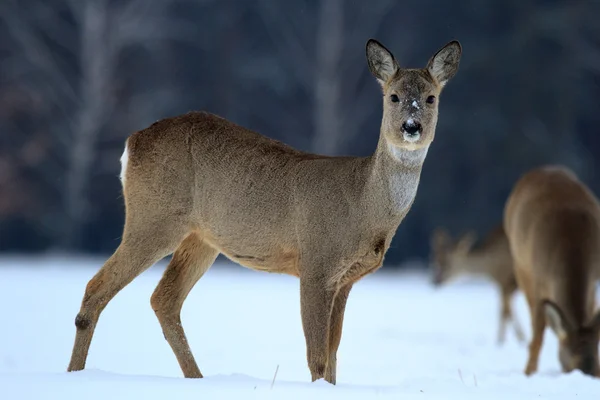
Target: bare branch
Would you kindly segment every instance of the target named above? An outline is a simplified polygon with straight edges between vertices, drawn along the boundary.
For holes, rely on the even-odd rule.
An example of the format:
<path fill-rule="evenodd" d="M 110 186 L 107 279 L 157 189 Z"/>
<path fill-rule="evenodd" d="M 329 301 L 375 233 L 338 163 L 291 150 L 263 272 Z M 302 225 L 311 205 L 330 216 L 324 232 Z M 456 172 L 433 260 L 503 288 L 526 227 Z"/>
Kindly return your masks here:
<path fill-rule="evenodd" d="M 342 134 L 341 127 L 340 102 L 342 82 L 344 78 L 340 75 L 339 68 L 341 64 L 343 45 L 343 0 L 322 0 L 318 17 L 316 67 L 315 71 L 314 108 L 316 132 L 314 139 L 313 149 L 329 155 L 338 149 Z"/>
<path fill-rule="evenodd" d="M 56 83 L 55 87 L 60 87 L 70 101 L 76 101 L 77 96 L 71 83 L 65 76 L 56 61 L 54 55 L 50 53 L 49 49 L 39 36 L 34 34 L 34 30 L 29 21 L 23 18 L 19 10 L 13 8 L 8 10 L 3 7 L 0 14 L 0 18 L 5 24 L 8 30 L 10 37 L 16 42 L 21 49 L 27 62 L 35 66 L 35 68 L 43 72 L 46 78 Z M 40 27 L 45 30 L 51 28 L 48 26 Z"/>
<path fill-rule="evenodd" d="M 286 15 L 286 11 L 281 10 L 275 11 L 273 6 L 274 2 L 267 0 L 262 0 L 258 3 L 261 10 L 260 15 L 265 22 L 265 25 L 273 40 L 273 42 L 278 48 L 283 61 L 295 76 L 303 88 L 309 93 L 312 89 L 311 81 L 313 76 L 312 72 L 313 68 L 309 61 L 311 58 L 306 50 L 299 33 L 294 29 L 292 25 L 283 20 L 281 16 Z"/>
<path fill-rule="evenodd" d="M 352 91 L 356 90 L 359 81 L 366 66 L 364 47 L 366 43 L 366 37 L 370 35 L 374 35 L 384 19 L 393 9 L 396 6 L 397 2 L 393 0 L 383 0 L 375 2 L 364 2 L 365 9 L 361 10 L 362 14 L 356 14 L 358 20 L 351 26 L 357 27 L 351 31 L 350 38 L 347 43 L 361 43 L 361 51 L 347 51 L 347 57 L 344 62 L 340 67 L 345 80 L 344 87 Z M 405 41 L 401 43 L 406 46 L 406 43 L 411 41 Z M 408 50 L 405 47 L 404 51 Z"/>

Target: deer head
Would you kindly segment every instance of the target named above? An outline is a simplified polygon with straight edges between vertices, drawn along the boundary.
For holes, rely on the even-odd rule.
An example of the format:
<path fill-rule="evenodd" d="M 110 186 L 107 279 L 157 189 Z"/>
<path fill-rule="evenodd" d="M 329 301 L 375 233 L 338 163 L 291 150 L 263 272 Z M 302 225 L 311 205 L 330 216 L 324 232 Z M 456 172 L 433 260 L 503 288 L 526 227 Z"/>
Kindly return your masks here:
<path fill-rule="evenodd" d="M 433 285 L 438 286 L 452 279 L 461 273 L 465 265 L 464 260 L 469 253 L 476 239 L 475 232 L 469 232 L 463 235 L 457 242 L 453 242 L 447 231 L 441 228 L 437 228 L 432 235 L 431 242 L 430 267 L 433 272 Z"/>
<path fill-rule="evenodd" d="M 588 323 L 581 327 L 576 327 L 567 319 L 558 305 L 552 301 L 544 300 L 543 305 L 547 323 L 556 335 L 559 341 L 559 359 L 564 372 L 569 372 L 577 368 L 585 374 L 593 376 L 600 376 L 600 368 L 598 354 L 598 349 L 600 329 L 600 311 L 597 311 L 594 317 Z"/>
<path fill-rule="evenodd" d="M 372 39 L 367 42 L 366 49 L 368 65 L 371 72 L 377 79 L 383 89 L 383 106 L 382 135 L 393 153 L 403 149 L 410 151 L 427 148 L 433 140 L 438 117 L 438 102 L 441 91 L 446 84 L 457 72 L 462 51 L 461 46 L 458 41 L 450 42 L 433 55 L 424 69 L 402 69 L 390 51 L 377 41 Z"/>

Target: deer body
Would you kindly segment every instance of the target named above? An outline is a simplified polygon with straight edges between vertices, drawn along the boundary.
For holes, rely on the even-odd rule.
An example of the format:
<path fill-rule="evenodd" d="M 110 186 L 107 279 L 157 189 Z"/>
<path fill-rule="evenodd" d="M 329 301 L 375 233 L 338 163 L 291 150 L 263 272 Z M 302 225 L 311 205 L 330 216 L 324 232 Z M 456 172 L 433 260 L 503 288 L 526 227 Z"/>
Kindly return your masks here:
<path fill-rule="evenodd" d="M 586 374 L 598 376 L 600 372 L 598 361 L 598 338 L 600 331 L 600 312 L 595 312 L 596 283 L 600 276 L 600 205 L 592 192 L 569 169 L 559 166 L 544 166 L 526 173 L 516 184 L 508 199 L 505 209 L 504 223 L 515 263 L 517 282 L 524 293 L 530 309 L 533 336 L 529 348 L 529 356 L 525 372 L 528 376 L 536 371 L 545 325 L 549 325 L 558 337 L 560 346 L 559 359 L 564 372 L 579 369 Z"/>
<path fill-rule="evenodd" d="M 437 286 L 444 284 L 461 275 L 478 275 L 489 279 L 497 286 L 500 297 L 500 308 L 498 332 L 497 338 L 498 344 L 503 344 L 505 340 L 507 325 L 511 322 L 518 340 L 522 342 L 525 338 L 519 322 L 513 311 L 511 302 L 518 287 L 514 273 L 512 256 L 510 252 L 509 244 L 502 224 L 489 232 L 482 244 L 477 247 L 472 247 L 476 237 L 471 233 L 467 233 L 454 244 L 448 233 L 440 228 L 436 229 L 432 238 L 433 283 Z"/>
<path fill-rule="evenodd" d="M 456 71 L 461 50 L 458 42 L 452 42 L 438 52 L 424 70 L 401 70 L 389 51 L 372 39 L 367 45 L 367 57 L 371 71 L 380 82 L 384 91 L 384 113 L 379 144 L 371 157 L 332 157 L 302 152 L 209 113 L 195 112 L 159 121 L 128 138 L 122 161 L 123 190 L 126 208 L 126 219 L 121 245 L 88 284 L 76 322 L 77 331 L 69 371 L 83 370 L 95 325 L 102 310 L 114 295 L 149 266 L 172 252 L 173 257 L 150 300 L 166 339 L 174 351 L 185 377 L 202 377 L 188 344 L 180 320 L 180 310 L 188 293 L 220 253 L 239 264 L 257 270 L 300 277 L 301 314 L 307 349 L 307 358 L 313 381 L 322 377 L 334 384 L 336 380 L 336 355 L 340 340 L 346 301 L 353 283 L 380 267 L 395 231 L 410 208 L 416 195 L 422 165 L 433 137 L 437 118 L 437 104 L 424 103 L 429 97 L 438 96 L 444 84 Z M 390 99 L 388 91 L 423 106 L 414 110 Z"/>
<path fill-rule="evenodd" d="M 138 196 L 147 203 L 150 192 L 160 194 L 157 205 L 180 217 L 186 223 L 185 232 L 194 231 L 208 244 L 235 262 L 253 269 L 299 276 L 298 260 L 303 249 L 314 249 L 314 240 L 328 240 L 328 253 L 337 251 L 348 258 L 347 262 L 358 261 L 376 248 L 378 252 L 384 252 L 401 220 L 406 215 L 416 192 L 425 151 L 417 151 L 413 159 L 409 153 L 402 161 L 390 160 L 386 152 L 378 152 L 372 157 L 358 158 L 326 157 L 303 153 L 209 113 L 193 112 L 182 116 L 163 120 L 131 136 L 127 142 L 128 156 L 125 189 L 128 197 Z M 144 196 L 138 195 L 140 188 L 132 195 L 130 186 L 144 181 Z M 166 153 L 149 151 L 168 147 L 177 151 Z M 181 190 L 172 190 L 175 181 Z M 260 170 L 261 174 L 247 172 Z M 239 159 L 241 151 L 245 157 Z"/>

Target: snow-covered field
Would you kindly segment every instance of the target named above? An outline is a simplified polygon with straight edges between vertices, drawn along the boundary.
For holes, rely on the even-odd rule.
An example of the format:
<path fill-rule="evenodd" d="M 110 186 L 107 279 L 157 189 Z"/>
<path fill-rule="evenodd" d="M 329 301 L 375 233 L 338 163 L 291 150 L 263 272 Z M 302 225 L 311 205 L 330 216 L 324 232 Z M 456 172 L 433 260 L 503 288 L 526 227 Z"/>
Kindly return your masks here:
<path fill-rule="evenodd" d="M 103 259 L 34 259 L 2 258 L 0 264 L 0 399 L 86 399 L 287 399 L 461 399 L 495 400 L 540 399 L 600 399 L 600 381 L 575 372 L 567 375 L 559 373 L 556 338 L 547 330 L 538 374 L 528 379 L 522 373 L 526 357 L 526 346 L 518 344 L 511 330 L 503 348 L 496 345 L 498 299 L 493 287 L 484 281 L 462 280 L 440 290 L 432 288 L 424 274 L 380 271 L 355 285 L 348 303 L 342 341 L 338 355 L 338 386 L 332 386 L 323 381 L 312 383 L 305 359 L 305 347 L 300 318 L 298 284 L 295 278 L 250 271 L 227 264 L 216 264 L 195 287 L 184 306 L 182 318 L 191 347 L 205 379 L 184 379 L 172 351 L 165 340 L 149 303 L 150 296 L 166 264 L 161 262 L 143 274 L 116 296 L 102 314 L 90 351 L 86 371 L 66 373 L 75 332 L 74 321 L 86 283 L 102 264 Z M 529 335 L 529 317 L 522 296 L 518 295 L 515 302 L 519 319 Z"/>

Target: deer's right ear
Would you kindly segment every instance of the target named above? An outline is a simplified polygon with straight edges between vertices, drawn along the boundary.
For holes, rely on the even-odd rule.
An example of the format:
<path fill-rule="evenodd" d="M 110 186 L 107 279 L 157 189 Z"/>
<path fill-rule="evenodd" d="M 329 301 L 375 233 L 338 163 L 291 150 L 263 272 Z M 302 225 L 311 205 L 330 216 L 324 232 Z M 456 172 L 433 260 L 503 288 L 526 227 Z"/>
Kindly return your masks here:
<path fill-rule="evenodd" d="M 544 300 L 543 303 L 544 311 L 547 323 L 557 336 L 560 341 L 566 339 L 571 329 L 569 322 L 565 319 L 564 315 L 558 306 L 553 302 L 548 300 Z"/>
<path fill-rule="evenodd" d="M 370 72 L 374 75 L 382 86 L 392 78 L 398 71 L 399 67 L 392 53 L 388 50 L 379 42 L 373 39 L 369 39 L 366 45 L 366 55 Z"/>
<path fill-rule="evenodd" d="M 449 244 L 451 240 L 449 233 L 445 229 L 441 227 L 436 227 L 432 233 L 430 240 L 430 246 L 434 248 L 438 249 L 445 246 Z"/>

